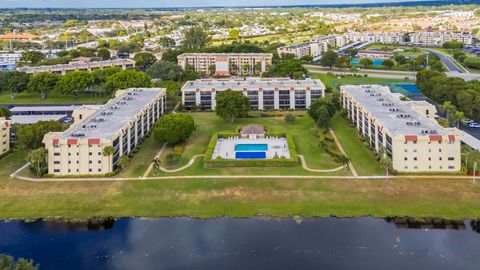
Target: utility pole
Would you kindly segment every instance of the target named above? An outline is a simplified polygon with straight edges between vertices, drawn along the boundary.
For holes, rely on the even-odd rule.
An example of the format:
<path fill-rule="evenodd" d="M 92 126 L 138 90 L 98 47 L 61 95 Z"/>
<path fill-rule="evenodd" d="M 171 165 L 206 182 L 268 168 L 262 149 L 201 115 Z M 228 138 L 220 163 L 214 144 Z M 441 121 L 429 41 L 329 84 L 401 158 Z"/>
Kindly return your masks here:
<path fill-rule="evenodd" d="M 426 63 L 427 69 L 431 69 L 429 67 L 429 54 L 427 51 L 426 59 Z"/>

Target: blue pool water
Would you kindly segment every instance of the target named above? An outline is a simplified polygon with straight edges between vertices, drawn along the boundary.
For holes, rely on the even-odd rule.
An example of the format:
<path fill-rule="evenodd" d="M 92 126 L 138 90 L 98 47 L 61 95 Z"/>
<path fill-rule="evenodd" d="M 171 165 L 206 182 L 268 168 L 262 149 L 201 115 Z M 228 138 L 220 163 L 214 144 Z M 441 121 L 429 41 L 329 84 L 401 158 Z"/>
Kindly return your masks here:
<path fill-rule="evenodd" d="M 236 152 L 235 154 L 235 158 L 238 159 L 265 159 L 266 157 L 266 153 L 264 152 Z"/>
<path fill-rule="evenodd" d="M 382 66 L 383 62 L 383 60 L 381 59 L 372 59 L 373 65 L 374 66 Z M 360 64 L 360 60 L 358 59 L 352 59 L 351 64 L 352 65 L 358 65 Z"/>
<path fill-rule="evenodd" d="M 266 144 L 236 144 L 234 150 L 237 151 L 264 151 L 268 150 L 268 145 Z"/>
<path fill-rule="evenodd" d="M 401 83 L 397 83 L 395 84 L 388 84 L 386 85 L 390 87 L 392 93 L 400 93 L 407 96 L 416 95 L 421 95 L 421 91 L 420 90 L 415 84 Z"/>

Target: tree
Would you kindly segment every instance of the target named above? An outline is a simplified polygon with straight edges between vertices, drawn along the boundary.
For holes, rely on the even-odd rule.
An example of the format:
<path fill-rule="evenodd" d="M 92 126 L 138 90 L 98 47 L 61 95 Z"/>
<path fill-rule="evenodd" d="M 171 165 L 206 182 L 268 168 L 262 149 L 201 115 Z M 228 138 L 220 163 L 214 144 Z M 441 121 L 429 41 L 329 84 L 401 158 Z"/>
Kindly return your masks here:
<path fill-rule="evenodd" d="M 341 155 L 337 157 L 337 161 L 338 161 L 340 165 L 344 166 L 344 173 L 348 172 L 347 171 L 348 166 L 347 165 L 349 164 L 350 160 L 346 155 Z"/>
<path fill-rule="evenodd" d="M 38 270 L 39 266 L 34 264 L 33 260 L 27 260 L 23 258 L 19 258 L 16 260 L 11 256 L 9 256 L 4 254 L 0 254 L 0 269 L 9 270 Z"/>
<path fill-rule="evenodd" d="M 284 118 L 285 122 L 290 123 L 294 122 L 296 118 L 296 116 L 292 113 L 288 113 L 286 114 L 285 114 Z"/>
<path fill-rule="evenodd" d="M 235 91 L 229 89 L 216 95 L 216 107 L 215 111 L 217 115 L 224 119 L 225 121 L 229 120 L 232 124 L 236 118 L 243 117 L 247 116 L 249 111 L 251 107 L 248 98 L 244 96 L 241 92 Z"/>
<path fill-rule="evenodd" d="M 45 134 L 49 132 L 57 132 L 62 131 L 66 128 L 63 124 L 57 121 L 41 121 L 34 124 L 26 125 L 21 126 L 16 133 L 16 145 L 21 149 L 35 149 L 40 147 L 43 145 L 42 141 Z"/>
<path fill-rule="evenodd" d="M 332 50 L 328 50 L 321 58 L 320 60 L 320 64 L 323 66 L 327 66 L 330 68 L 331 68 L 335 65 L 337 57 L 337 56 L 336 52 Z"/>
<path fill-rule="evenodd" d="M 58 93 L 79 95 L 83 91 L 90 87 L 94 84 L 94 79 L 93 75 L 89 72 L 85 71 L 78 71 L 74 72 L 69 72 L 64 75 L 59 77 L 58 81 L 56 84 L 55 89 Z"/>
<path fill-rule="evenodd" d="M 456 108 L 452 103 L 451 101 L 446 101 L 442 104 L 441 108 L 441 111 L 446 113 L 449 126 L 450 126 L 450 124 L 451 114 L 455 112 Z"/>
<path fill-rule="evenodd" d="M 185 38 L 184 37 L 183 45 L 191 49 L 200 49 L 206 47 L 210 41 L 210 37 L 208 35 L 201 26 L 195 26 L 197 27 L 192 27 L 187 30 L 184 34 Z"/>
<path fill-rule="evenodd" d="M 340 68 L 347 68 L 349 65 L 350 60 L 349 57 L 345 56 L 341 56 L 343 57 L 338 57 L 335 61 L 335 67 Z"/>
<path fill-rule="evenodd" d="M 330 121 L 331 117 L 326 107 L 327 106 L 322 106 L 318 108 L 316 112 L 317 118 L 316 122 L 319 127 L 324 128 L 328 128 L 329 126 Z"/>
<path fill-rule="evenodd" d="M 400 54 L 399 54 L 397 55 L 396 55 L 394 59 L 397 63 L 401 65 L 406 64 L 407 60 L 405 56 Z"/>
<path fill-rule="evenodd" d="M 138 71 L 134 70 L 123 70 L 119 72 L 107 77 L 105 84 L 105 88 L 111 91 L 121 89 L 125 89 L 135 87 L 151 87 L 151 79 L 148 75 L 143 72 Z"/>
<path fill-rule="evenodd" d="M 318 113 L 318 108 L 323 107 L 325 107 L 328 113 L 329 117 L 333 117 L 333 116 L 336 112 L 337 107 L 336 109 L 335 103 L 330 100 L 325 99 L 327 98 L 323 98 L 313 101 L 308 111 L 308 113 L 316 122 L 319 118 Z"/>
<path fill-rule="evenodd" d="M 195 124 L 192 116 L 188 114 L 166 114 L 160 118 L 154 130 L 155 140 L 160 143 L 167 142 L 165 143 L 175 144 L 184 141 L 190 137 L 195 128 Z"/>
<path fill-rule="evenodd" d="M 30 167 L 36 176 L 42 176 L 45 172 L 47 167 L 46 164 L 46 156 L 47 152 L 45 148 L 41 147 L 30 151 L 27 157 L 27 161 L 30 163 Z"/>
<path fill-rule="evenodd" d="M 231 29 L 229 32 L 229 38 L 232 39 L 236 40 L 240 38 L 240 30 L 238 29 Z"/>
<path fill-rule="evenodd" d="M 360 58 L 359 64 L 364 68 L 368 68 L 372 66 L 373 62 L 371 59 L 367 58 L 362 58 L 361 60 Z"/>
<path fill-rule="evenodd" d="M 8 119 L 9 118 L 13 115 L 12 114 L 9 109 L 2 107 L 0 107 L 0 117 L 4 117 Z"/>
<path fill-rule="evenodd" d="M 307 74 L 307 70 L 303 67 L 302 62 L 298 59 L 287 59 L 283 58 L 280 60 L 275 64 L 271 66 L 269 70 L 266 74 L 269 77 L 294 77 L 294 73 L 298 78 L 299 73 L 300 74 L 303 76 Z"/>
<path fill-rule="evenodd" d="M 24 62 L 33 64 L 37 64 L 42 61 L 46 59 L 45 55 L 42 53 L 38 51 L 25 51 L 20 59 L 21 62 Z"/>
<path fill-rule="evenodd" d="M 160 43 L 158 44 L 164 48 L 170 48 L 172 47 L 176 45 L 174 44 L 176 44 L 174 39 L 167 37 L 161 37 L 158 42 Z"/>
<path fill-rule="evenodd" d="M 453 118 L 455 119 L 456 123 L 456 127 L 459 128 L 459 126 L 460 122 L 461 122 L 465 119 L 465 115 L 464 112 L 459 111 L 455 111 Z"/>
<path fill-rule="evenodd" d="M 156 57 L 152 54 L 147 52 L 140 52 L 135 55 L 133 59 L 135 61 L 135 65 L 139 70 L 144 71 L 151 66 L 157 61 Z"/>
<path fill-rule="evenodd" d="M 155 63 L 146 70 L 146 73 L 151 77 L 155 79 L 168 80 L 170 80 L 177 81 L 182 73 L 183 72 L 181 67 L 175 63 L 174 63 L 167 61 L 162 60 Z"/>
<path fill-rule="evenodd" d="M 463 42 L 455 41 L 447 41 L 443 43 L 442 47 L 446 49 L 462 49 L 464 47 L 464 43 Z"/>
<path fill-rule="evenodd" d="M 97 55 L 98 57 L 103 60 L 109 60 L 111 58 L 111 54 L 109 50 L 106 48 L 100 48 L 99 50 L 98 48 Z"/>
<path fill-rule="evenodd" d="M 114 150 L 113 146 L 105 146 L 102 150 L 102 156 L 107 157 L 108 159 L 108 169 L 109 171 L 112 170 L 111 165 L 111 157 L 115 152 L 115 148 Z"/>
<path fill-rule="evenodd" d="M 378 152 L 380 156 L 380 162 L 383 167 L 384 167 L 386 174 L 386 180 L 389 181 L 389 171 L 392 166 L 392 162 L 390 158 L 388 157 L 386 153 L 387 149 L 384 147 L 380 147 L 378 151 Z"/>
<path fill-rule="evenodd" d="M 33 75 L 30 79 L 28 85 L 28 91 L 31 92 L 36 92 L 41 94 L 41 99 L 46 99 L 49 92 L 54 89 L 58 80 L 59 76 L 59 75 L 47 72 L 43 72 Z"/>
<path fill-rule="evenodd" d="M 122 155 L 118 160 L 117 164 L 121 170 L 125 169 L 128 165 L 130 161 L 130 158 L 126 155 Z"/>
<path fill-rule="evenodd" d="M 391 69 L 395 64 L 393 60 L 389 59 L 385 59 L 384 61 L 383 59 L 383 65 L 388 68 Z"/>
<path fill-rule="evenodd" d="M 22 92 L 27 89 L 30 77 L 31 76 L 26 73 L 17 71 L 2 71 L 4 72 L 0 72 L 0 92 L 10 92 L 11 94 L 11 99 L 15 99 L 17 94 L 17 93 Z"/>
<path fill-rule="evenodd" d="M 209 73 L 210 74 L 214 74 L 216 70 L 216 66 L 215 65 L 211 65 L 208 67 Z"/>

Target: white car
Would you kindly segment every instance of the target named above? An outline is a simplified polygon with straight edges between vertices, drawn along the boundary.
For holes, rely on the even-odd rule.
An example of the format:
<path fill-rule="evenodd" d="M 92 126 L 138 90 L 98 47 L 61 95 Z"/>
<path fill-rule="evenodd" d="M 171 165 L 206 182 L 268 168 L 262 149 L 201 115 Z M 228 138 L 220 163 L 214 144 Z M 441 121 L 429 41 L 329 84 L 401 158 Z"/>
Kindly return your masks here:
<path fill-rule="evenodd" d="M 480 124 L 476 123 L 471 123 L 470 122 L 469 127 L 474 128 L 480 128 Z"/>

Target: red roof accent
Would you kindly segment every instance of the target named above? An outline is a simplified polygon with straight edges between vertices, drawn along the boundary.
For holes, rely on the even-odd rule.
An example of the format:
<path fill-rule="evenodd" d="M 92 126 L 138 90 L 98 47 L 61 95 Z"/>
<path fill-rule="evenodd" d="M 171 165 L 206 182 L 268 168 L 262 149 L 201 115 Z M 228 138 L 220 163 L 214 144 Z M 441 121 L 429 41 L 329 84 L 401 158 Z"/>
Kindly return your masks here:
<path fill-rule="evenodd" d="M 59 139 L 53 139 L 52 144 L 55 145 L 59 145 Z"/>
<path fill-rule="evenodd" d="M 456 138 L 455 140 L 455 135 L 448 135 L 448 140 L 451 142 L 455 142 Z"/>
<path fill-rule="evenodd" d="M 88 139 L 88 143 L 89 145 L 93 145 L 95 144 L 100 145 L 100 139 L 96 138 L 90 138 L 92 139 Z"/>
<path fill-rule="evenodd" d="M 67 139 L 67 144 L 70 145 L 74 145 L 75 144 L 76 145 L 78 140 L 76 139 Z"/>
<path fill-rule="evenodd" d="M 430 142 L 431 141 L 437 141 L 441 142 L 443 139 L 442 135 L 429 135 Z"/>
<path fill-rule="evenodd" d="M 418 139 L 417 135 L 405 135 L 404 138 L 405 136 L 405 141 L 418 141 Z"/>

